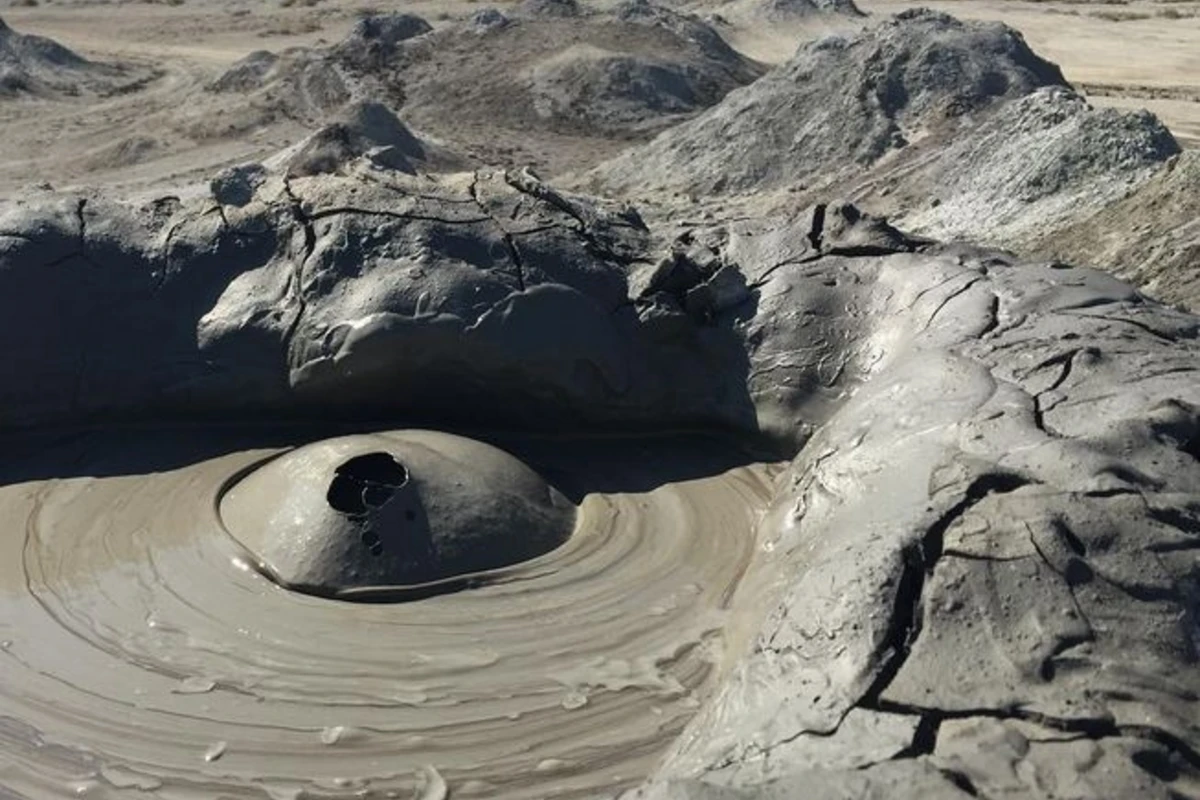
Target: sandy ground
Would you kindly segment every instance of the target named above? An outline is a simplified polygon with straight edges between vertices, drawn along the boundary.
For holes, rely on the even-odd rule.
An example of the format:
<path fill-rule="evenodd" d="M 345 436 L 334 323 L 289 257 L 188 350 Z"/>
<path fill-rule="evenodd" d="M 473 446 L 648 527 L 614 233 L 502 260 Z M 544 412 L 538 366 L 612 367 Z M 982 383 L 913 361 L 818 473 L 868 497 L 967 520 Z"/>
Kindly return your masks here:
<path fill-rule="evenodd" d="M 0 9 L 6 22 L 19 31 L 49 36 L 92 59 L 139 63 L 163 72 L 142 91 L 95 100 L 19 100 L 0 103 L 0 127 L 6 138 L 0 161 L 0 192 L 48 182 L 60 189 L 79 184 L 137 186 L 176 183 L 205 176 L 216 166 L 263 157 L 298 139 L 307 129 L 284 120 L 251 132 L 216 138 L 194 138 L 176 120 L 208 82 L 250 51 L 337 41 L 366 9 L 413 11 L 436 25 L 474 13 L 482 4 L 441 0 L 365 5 L 359 0 L 325 0 L 314 5 L 190 0 L 184 4 L 52 5 Z M 929 5 L 964 18 L 997 19 L 1019 28 L 1038 52 L 1060 64 L 1068 78 L 1101 105 L 1150 109 L 1168 124 L 1185 147 L 1200 147 L 1200 1 L 1019 2 L 1015 0 L 863 0 L 863 8 L 873 14 L 888 14 L 919 5 Z M 837 18 L 788 25 L 753 23 L 738 3 L 689 3 L 686 7 L 701 14 L 720 14 L 722 33 L 746 55 L 771 64 L 786 59 L 802 40 L 858 24 Z"/>

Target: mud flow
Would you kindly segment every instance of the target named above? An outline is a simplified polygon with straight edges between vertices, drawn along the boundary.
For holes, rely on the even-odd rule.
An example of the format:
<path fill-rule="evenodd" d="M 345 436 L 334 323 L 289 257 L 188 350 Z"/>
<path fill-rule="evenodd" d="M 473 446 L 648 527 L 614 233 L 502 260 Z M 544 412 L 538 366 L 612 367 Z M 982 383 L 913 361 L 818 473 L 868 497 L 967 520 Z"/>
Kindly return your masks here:
<path fill-rule="evenodd" d="M 206 428 L 26 436 L 9 443 L 21 474 L 5 474 L 0 500 L 3 519 L 0 678 L 0 769 L 6 788 L 31 796 L 126 797 L 150 790 L 160 797 L 445 797 L 450 786 L 454 797 L 588 797 L 618 791 L 643 779 L 723 673 L 725 626 L 733 619 L 739 584 L 756 553 L 754 528 L 768 498 L 772 470 L 729 441 L 699 437 L 587 440 L 469 438 L 425 431 L 392 431 L 329 437 L 284 430 L 268 437 L 243 430 Z"/>

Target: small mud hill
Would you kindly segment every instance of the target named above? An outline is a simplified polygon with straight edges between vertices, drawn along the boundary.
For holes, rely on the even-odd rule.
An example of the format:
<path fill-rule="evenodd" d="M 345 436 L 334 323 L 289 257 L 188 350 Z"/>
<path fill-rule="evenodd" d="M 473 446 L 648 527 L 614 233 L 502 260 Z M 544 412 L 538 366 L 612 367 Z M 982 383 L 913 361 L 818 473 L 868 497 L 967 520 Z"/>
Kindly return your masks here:
<path fill-rule="evenodd" d="M 746 8 L 767 20 L 777 20 L 802 19 L 818 15 L 839 14 L 854 17 L 866 17 L 865 13 L 855 4 L 854 0 L 756 0 Z"/>
<path fill-rule="evenodd" d="M 102 93 L 129 90 L 152 77 L 148 71 L 131 69 L 122 65 L 103 64 L 89 61 L 49 38 L 15 32 L 0 19 L 0 99 L 22 96 L 46 97 L 79 95 L 85 93 Z"/>
<path fill-rule="evenodd" d="M 325 123 L 355 99 L 369 98 L 397 107 L 405 100 L 402 82 L 392 65 L 403 42 L 431 31 L 424 19 L 405 13 L 362 18 L 344 40 L 328 48 L 292 48 L 279 53 L 257 50 L 238 61 L 208 87 L 209 101 L 181 114 L 189 133 L 201 139 L 238 135 L 246 131 L 284 119 L 312 128 Z M 211 113 L 218 106 L 221 114 Z"/>
<path fill-rule="evenodd" d="M 1000 106 L 976 125 L 964 129 L 948 142 L 933 140 L 916 145 L 898 159 L 869 174 L 864 188 L 851 194 L 903 224 L 909 230 L 937 238 L 968 238 L 1024 251 L 1041 252 L 1040 244 L 1053 232 L 1121 199 L 1181 150 L 1171 133 L 1152 114 L 1092 108 L 1080 95 L 1061 87 L 1048 87 Z"/>
<path fill-rule="evenodd" d="M 210 104 L 182 112 L 188 134 L 200 139 L 235 135 L 283 120 L 294 120 L 310 128 L 327 123 L 347 104 L 360 99 L 376 100 L 400 111 L 405 120 L 480 162 L 533 165 L 547 172 L 590 166 L 720 101 L 731 90 L 757 79 L 764 68 L 734 51 L 714 29 L 693 16 L 634 0 L 602 14 L 563 0 L 540 0 L 519 6 L 510 17 L 492 9 L 434 31 L 422 19 L 404 14 L 366 18 L 344 41 L 327 48 L 295 48 L 277 54 L 261 51 L 248 55 L 209 86 Z"/>
<path fill-rule="evenodd" d="M 1016 31 L 995 23 L 962 22 L 941 13 L 920 10 L 905 12 L 850 37 L 831 36 L 803 46 L 792 60 L 749 87 L 733 93 L 697 119 L 667 131 L 650 144 L 623 155 L 596 171 L 594 183 L 609 192 L 629 192 L 647 188 L 702 194 L 765 189 L 817 181 L 832 182 L 862 170 L 914 140 L 953 129 L 994 104 L 1048 85 L 1066 85 L 1059 68 L 1035 55 Z"/>
<path fill-rule="evenodd" d="M 1033 249 L 1061 259 L 1069 257 L 1102 268 L 1138 285 L 1155 298 L 1195 311 L 1200 310 L 1200 151 L 1189 150 L 1181 153 L 1127 195 L 1090 216 L 1080 215 L 1071 223 L 1034 243 Z"/>
<path fill-rule="evenodd" d="M 703 110 L 721 99 L 730 86 L 696 65 L 600 49 L 588 44 L 577 44 L 535 65 L 530 73 L 534 112 L 542 119 L 583 124 L 604 131 L 636 131 L 643 128 L 661 129 L 671 116 Z"/>
<path fill-rule="evenodd" d="M 1200 302 L 1200 281 L 1191 276 L 1200 257 L 1195 201 L 1196 170 L 1190 158 L 1171 173 L 1157 174 L 1181 149 L 1169 130 L 1150 113 L 1094 108 L 1065 82 L 1058 68 L 1033 54 L 1018 33 L 1001 25 L 963 22 L 935 12 L 912 11 L 872 26 L 851 37 L 829 37 L 803 47 L 791 61 L 706 112 L 580 177 L 578 182 L 606 194 L 679 203 L 679 194 L 713 207 L 733 201 L 751 215 L 841 196 L 920 235 L 1002 247 L 1029 256 L 1088 262 L 1115 269 L 1162 299 L 1194 307 Z"/>
<path fill-rule="evenodd" d="M 518 8 L 520 14 L 530 17 L 547 17 L 570 18 L 581 16 L 582 9 L 576 0 L 523 0 Z"/>
<path fill-rule="evenodd" d="M 335 122 L 321 128 L 271 161 L 272 166 L 280 165 L 290 178 L 340 172 L 350 162 L 365 156 L 374 164 L 409 174 L 457 171 L 467 167 L 466 161 L 447 150 L 414 134 L 386 106 L 372 102 L 355 102 L 346 108 Z"/>
<path fill-rule="evenodd" d="M 210 93 L 221 95 L 219 102 L 226 104 L 220 119 L 213 119 L 206 109 L 198 115 L 202 125 L 210 122 L 234 127 L 235 132 L 273 121 L 280 116 L 309 124 L 318 123 L 350 102 L 358 89 L 354 74 L 329 53 L 305 48 L 293 48 L 277 54 L 266 51 L 255 51 L 240 60 L 208 87 Z"/>
<path fill-rule="evenodd" d="M 406 97 L 404 116 L 420 128 L 454 142 L 483 163 L 529 163 L 553 173 L 596 163 L 719 102 L 727 93 L 760 77 L 764 68 L 734 51 L 713 28 L 695 17 L 639 0 L 623 3 L 610 12 L 594 12 L 570 3 L 541 1 L 523 5 L 505 25 L 460 24 L 436 31 L 402 52 Z"/>

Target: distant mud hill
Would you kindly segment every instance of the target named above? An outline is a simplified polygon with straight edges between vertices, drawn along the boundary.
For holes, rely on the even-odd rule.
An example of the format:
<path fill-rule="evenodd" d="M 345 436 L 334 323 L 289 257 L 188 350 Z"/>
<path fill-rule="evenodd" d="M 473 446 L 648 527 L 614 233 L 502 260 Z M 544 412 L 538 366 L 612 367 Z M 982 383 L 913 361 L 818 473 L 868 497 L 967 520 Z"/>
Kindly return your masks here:
<path fill-rule="evenodd" d="M 404 116 L 420 128 L 454 140 L 472 156 L 481 162 L 534 165 L 549 175 L 580 168 L 580 161 L 596 163 L 694 116 L 763 74 L 764 67 L 734 51 L 714 28 L 694 16 L 639 0 L 633 0 L 604 13 L 571 3 L 531 2 L 515 11 L 508 24 L 481 29 L 476 25 L 451 26 L 428 35 L 420 47 L 408 48 L 404 73 L 408 82 Z"/>
<path fill-rule="evenodd" d="M 732 93 L 714 108 L 603 164 L 575 182 L 593 192 L 669 203 L 690 202 L 712 205 L 735 202 L 759 209 L 809 203 L 822 196 L 844 197 L 923 236 L 981 242 L 1034 256 L 1085 258 L 1133 277 L 1128 265 L 1135 263 L 1164 299 L 1193 307 L 1200 299 L 1200 287 L 1186 275 L 1200 236 L 1179 214 L 1146 214 L 1139 209 L 1162 203 L 1140 202 L 1138 187 L 1154 178 L 1146 192 L 1187 191 L 1179 178 L 1156 177 L 1181 148 L 1168 129 L 1151 113 L 1094 108 L 1067 83 L 1058 67 L 1033 53 L 1018 32 L 998 23 L 963 22 L 941 13 L 917 10 L 874 23 L 853 36 L 830 36 L 804 45 L 791 60 L 752 85 Z M 1101 214 L 1116 202 L 1127 210 L 1114 216 Z M 1060 246 L 1068 232 L 1078 250 Z"/>
<path fill-rule="evenodd" d="M 675 54 L 607 49 L 584 43 L 574 44 L 535 65 L 528 71 L 536 116 L 566 125 L 579 124 L 589 128 L 618 132 L 651 129 L 657 131 L 684 116 L 716 104 L 732 89 L 758 76 L 756 69 L 729 46 L 712 27 L 696 19 L 642 0 L 631 0 L 616 8 L 617 19 L 623 23 L 668 33 L 684 45 Z"/>
<path fill-rule="evenodd" d="M 770 20 L 802 19 L 818 15 L 839 14 L 851 17 L 865 17 L 866 15 L 853 0 L 754 0 L 745 10 Z"/>
<path fill-rule="evenodd" d="M 561 0 L 522 4 L 509 15 L 492 8 L 478 12 L 474 18 L 435 30 L 419 18 L 405 14 L 366 17 L 345 41 L 326 48 L 295 48 L 278 53 L 259 51 L 245 57 L 209 86 L 211 105 L 221 104 L 219 116 L 207 108 L 184 111 L 185 125 L 198 138 L 230 136 L 282 119 L 293 119 L 315 128 L 354 100 L 369 99 L 385 103 L 417 128 L 454 142 L 466 155 L 480 162 L 530 164 L 550 173 L 578 167 L 581 153 L 589 166 L 717 103 L 731 90 L 756 80 L 765 67 L 736 53 L 713 28 L 694 16 L 635 0 L 603 13 Z"/>
<path fill-rule="evenodd" d="M 282 119 L 294 120 L 312 128 L 325 122 L 355 100 L 369 98 L 398 108 L 404 101 L 403 83 L 392 66 L 404 41 L 430 32 L 430 24 L 415 15 L 396 14 L 363 18 L 343 41 L 326 48 L 296 47 L 277 53 L 263 50 L 252 52 L 237 62 L 207 87 L 211 99 L 205 108 L 186 112 L 192 123 L 192 133 L 201 137 L 231 135 Z M 208 105 L 220 105 L 224 111 L 216 120 L 207 110 Z"/>
<path fill-rule="evenodd" d="M 1148 179 L 1111 204 L 1090 215 L 1080 213 L 1072 223 L 1036 242 L 1035 249 L 1060 259 L 1071 259 L 1100 267 L 1134 283 L 1156 298 L 1193 311 L 1200 311 L 1200 193 L 1200 152 L 1189 150 L 1174 157 Z"/>
<path fill-rule="evenodd" d="M 1060 69 L 1035 55 L 1017 32 L 999 24 L 965 23 L 935 12 L 914 11 L 880 22 L 851 37 L 830 36 L 803 46 L 792 60 L 691 122 L 672 129 L 644 148 L 632 150 L 596 171 L 596 183 L 611 191 L 629 191 L 641 187 L 678 191 L 696 195 L 770 189 L 816 181 L 831 182 L 859 171 L 933 131 L 957 127 L 973 115 L 1003 100 L 1026 94 L 1041 86 L 1066 84 Z"/>
<path fill-rule="evenodd" d="M 24 96 L 37 97 L 66 97 L 90 93 L 102 94 L 133 90 L 155 76 L 151 71 L 127 66 L 92 62 L 47 37 L 17 33 L 0 18 L 0 100 Z"/>
<path fill-rule="evenodd" d="M 418 136 L 406 126 L 383 104 L 368 102 L 354 102 L 340 114 L 337 120 L 319 129 L 270 161 L 273 166 L 279 166 L 291 177 L 335 173 L 360 158 L 365 158 L 373 165 L 409 174 L 457 171 L 468 167 L 468 161 L 444 147 Z"/>

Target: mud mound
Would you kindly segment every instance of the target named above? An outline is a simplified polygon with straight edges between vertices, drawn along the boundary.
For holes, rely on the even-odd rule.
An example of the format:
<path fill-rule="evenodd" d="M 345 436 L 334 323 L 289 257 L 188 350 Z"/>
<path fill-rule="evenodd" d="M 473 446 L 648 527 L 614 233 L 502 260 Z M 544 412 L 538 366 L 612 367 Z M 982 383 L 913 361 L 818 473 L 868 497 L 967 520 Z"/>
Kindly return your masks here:
<path fill-rule="evenodd" d="M 47 97 L 118 91 L 125 87 L 132 87 L 149 78 L 149 71 L 132 69 L 124 66 L 91 62 L 52 40 L 41 36 L 17 33 L 0 20 L 0 98 L 9 98 L 23 95 Z"/>
<path fill-rule="evenodd" d="M 725 94 L 728 87 L 694 66 L 611 52 L 587 45 L 576 45 L 536 65 L 531 72 L 533 102 L 536 113 L 546 119 L 572 120 L 603 130 L 635 130 L 646 125 L 657 128 L 670 123 L 670 116 L 691 113 L 714 104 Z"/>
<path fill-rule="evenodd" d="M 179 116 L 187 132 L 198 139 L 237 135 L 282 118 L 296 121 L 308 127 L 319 125 L 352 101 L 358 88 L 351 72 L 326 53 L 306 48 L 293 48 L 277 54 L 266 51 L 255 51 L 237 62 L 207 87 L 212 99 L 193 108 L 182 109 Z"/>
<path fill-rule="evenodd" d="M 691 14 L 683 13 L 647 0 L 625 0 L 613 9 L 613 13 L 622 21 L 664 30 L 697 46 L 705 57 L 715 61 L 732 65 L 740 62 L 736 52 L 712 25 Z"/>
<path fill-rule="evenodd" d="M 966 238 L 1025 251 L 1052 232 L 1118 200 L 1181 150 L 1164 125 L 1147 112 L 1125 113 L 1110 109 L 1095 109 L 1073 91 L 1052 86 L 1002 106 L 976 126 L 960 132 L 948 142 L 929 142 L 930 147 L 919 148 L 892 170 L 884 170 L 882 184 L 889 187 L 887 200 L 872 200 L 873 207 L 883 208 L 911 230 L 937 238 Z"/>
<path fill-rule="evenodd" d="M 484 10 L 470 20 L 433 30 L 420 18 L 404 14 L 366 18 L 342 41 L 327 48 L 295 48 L 275 54 L 260 50 L 237 62 L 208 88 L 219 99 L 219 115 L 210 106 L 183 111 L 185 131 L 196 138 L 235 136 L 287 119 L 310 129 L 333 122 L 342 108 L 357 100 L 375 100 L 402 112 L 405 120 L 476 162 L 531 164 L 550 173 L 581 162 L 587 167 L 721 100 L 730 90 L 756 79 L 763 69 L 732 50 L 713 29 L 693 17 L 641 2 L 630 2 L 613 12 L 566 17 L 559 13 L 525 14 L 512 21 L 496 10 Z"/>
<path fill-rule="evenodd" d="M 758 78 L 763 68 L 732 50 L 714 29 L 694 17 L 642 2 L 625 3 L 610 13 L 593 13 L 573 19 L 550 15 L 523 16 L 513 24 L 490 28 L 484 37 L 473 23 L 439 29 L 404 49 L 394 66 L 404 80 L 406 120 L 471 154 L 478 162 L 532 164 L 548 174 L 601 160 L 719 101 L 731 90 Z"/>
<path fill-rule="evenodd" d="M 280 57 L 274 53 L 264 50 L 258 50 L 250 53 L 236 62 L 218 78 L 209 85 L 209 90 L 216 92 L 246 92 L 261 88 L 269 79 L 280 61 Z"/>
<path fill-rule="evenodd" d="M 853 17 L 866 17 L 865 13 L 855 4 L 854 0 L 762 0 L 753 5 L 752 10 L 762 17 L 772 20 L 783 20 L 802 19 L 818 15 L 837 14 Z"/>
<path fill-rule="evenodd" d="M 362 73 L 370 73 L 386 68 L 387 63 L 396 55 L 397 46 L 403 42 L 429 32 L 433 29 L 425 20 L 415 15 L 403 13 L 367 16 L 357 23 L 345 39 L 331 49 L 331 55 L 348 67 Z"/>
<path fill-rule="evenodd" d="M 475 13 L 471 18 L 471 25 L 478 31 L 482 33 L 488 31 L 505 27 L 512 23 L 511 19 L 497 8 L 485 8 Z"/>
<path fill-rule="evenodd" d="M 582 10 L 577 0 L 523 0 L 518 8 L 521 14 L 532 17 L 571 18 L 581 16 Z"/>
<path fill-rule="evenodd" d="M 214 93 L 246 93 L 265 92 L 268 99 L 275 99 L 294 113 L 324 113 L 342 106 L 354 95 L 367 94 L 369 90 L 390 86 L 398 90 L 399 83 L 389 74 L 388 65 L 396 56 L 401 43 L 433 30 L 423 18 L 408 14 L 369 15 L 360 20 L 343 40 L 327 48 L 292 48 L 277 54 L 263 50 L 252 52 L 234 64 L 207 88 Z"/>
<path fill-rule="evenodd" d="M 132 166 L 143 162 L 153 157 L 163 149 L 163 143 L 157 138 L 139 135 L 125 138 L 89 154 L 88 167 L 95 170 L 108 170 Z"/>
<path fill-rule="evenodd" d="M 1077 797 L 1179 798 L 1200 784 L 1200 686 L 1193 619 L 1200 541 L 1200 319 L 1159 305 L 1104 273 L 915 239 L 844 203 L 695 224 L 681 215 L 648 227 L 633 209 L 560 191 L 524 171 L 412 177 L 392 170 L 298 178 L 247 167 L 148 204 L 60 193 L 0 201 L 0 336 L 1 514 L 20 535 L 0 537 L 5 794 L 37 798 L 125 788 L 201 796 L 363 794 L 511 799 L 629 795 L 654 800 L 768 797 L 942 799 L 1043 796 L 1057 786 Z M 518 472 L 525 492 L 555 490 L 580 509 L 566 542 L 532 561 L 475 563 L 424 522 L 470 517 Z M 353 605 L 289 591 L 286 559 L 300 554 L 377 569 L 389 583 L 408 558 L 483 570 L 416 605 Z M 478 458 L 428 471 L 406 456 L 446 438 L 392 428 L 394 420 L 524 432 L 497 477 Z M 722 452 L 630 432 L 669 425 L 747 436 Z M 773 464 L 751 464 L 750 437 L 771 442 Z M 265 430 L 255 420 L 337 423 Z M 362 131 L 395 127 L 364 109 Z"/>
<path fill-rule="evenodd" d="M 1070 258 L 1098 266 L 1134 283 L 1156 298 L 1196 311 L 1200 309 L 1200 191 L 1200 152 L 1188 150 L 1181 153 L 1134 190 L 1090 215 L 1080 214 L 1068 224 L 1032 243 L 1028 249 L 1061 259 Z"/>
<path fill-rule="evenodd" d="M 844 197 L 896 220 L 912 232 L 934 238 L 981 242 L 1037 257 L 1071 258 L 1073 254 L 1054 244 L 1059 233 L 1127 196 L 1181 150 L 1179 144 L 1159 120 L 1149 113 L 1096 109 L 1064 83 L 1057 68 L 1034 55 L 1016 33 L 999 25 L 960 22 L 933 12 L 911 12 L 873 26 L 850 38 L 830 37 L 803 47 L 792 61 L 693 120 L 667 131 L 650 144 L 623 154 L 583 179 L 583 184 L 636 196 L 675 191 L 691 196 L 732 195 L 753 214 L 763 205 L 785 207 L 831 195 Z M 1165 268 L 1186 262 L 1187 245 L 1158 248 Z M 1136 252 L 1121 251 L 1124 265 L 1138 260 Z M 1138 274 L 1154 274 L 1158 268 L 1144 263 Z M 1116 251 L 1099 259 L 1116 267 Z"/>
<path fill-rule="evenodd" d="M 602 131 L 658 130 L 673 123 L 681 116 L 695 113 L 716 103 L 749 76 L 745 61 L 711 26 L 696 18 L 644 0 L 627 0 L 612 10 L 619 21 L 661 32 L 691 46 L 691 58 L 667 58 L 648 52 L 632 53 L 599 48 L 586 43 L 576 44 L 535 65 L 529 73 L 535 112 L 544 119 L 575 122 Z"/>
<path fill-rule="evenodd" d="M 356 46 L 365 47 L 377 46 L 393 47 L 398 43 L 431 31 L 433 27 L 421 17 L 405 13 L 394 13 L 381 15 L 368 15 L 357 22 L 347 37 L 339 46 L 343 49 L 351 49 Z"/>
<path fill-rule="evenodd" d="M 345 39 L 327 48 L 291 48 L 280 53 L 256 51 L 241 59 L 207 87 L 213 100 L 180 112 L 179 123 L 191 137 L 202 139 L 236 136 L 287 119 L 309 129 L 329 123 L 353 101 L 370 98 L 398 108 L 404 101 L 403 83 L 391 65 L 402 43 L 431 29 L 423 19 L 406 13 L 367 17 L 359 21 Z"/>
<path fill-rule="evenodd" d="M 817 180 L 832 181 L 866 167 L 931 130 L 954 125 L 996 103 L 1047 85 L 1066 84 L 1058 68 L 1035 55 L 1017 32 L 998 24 L 961 22 L 943 14 L 915 10 L 874 25 L 851 37 L 829 37 L 804 46 L 789 63 L 747 88 L 730 94 L 722 103 L 696 119 L 666 132 L 652 143 L 622 156 L 597 171 L 595 184 L 616 192 L 662 189 L 699 194 L 762 189 Z"/>
<path fill-rule="evenodd" d="M 339 120 L 320 129 L 273 160 L 293 177 L 335 172 L 356 159 L 366 156 L 375 164 L 408 173 L 462 170 L 467 163 L 438 146 L 424 141 L 412 133 L 385 105 L 371 102 L 353 103 L 339 115 Z"/>

